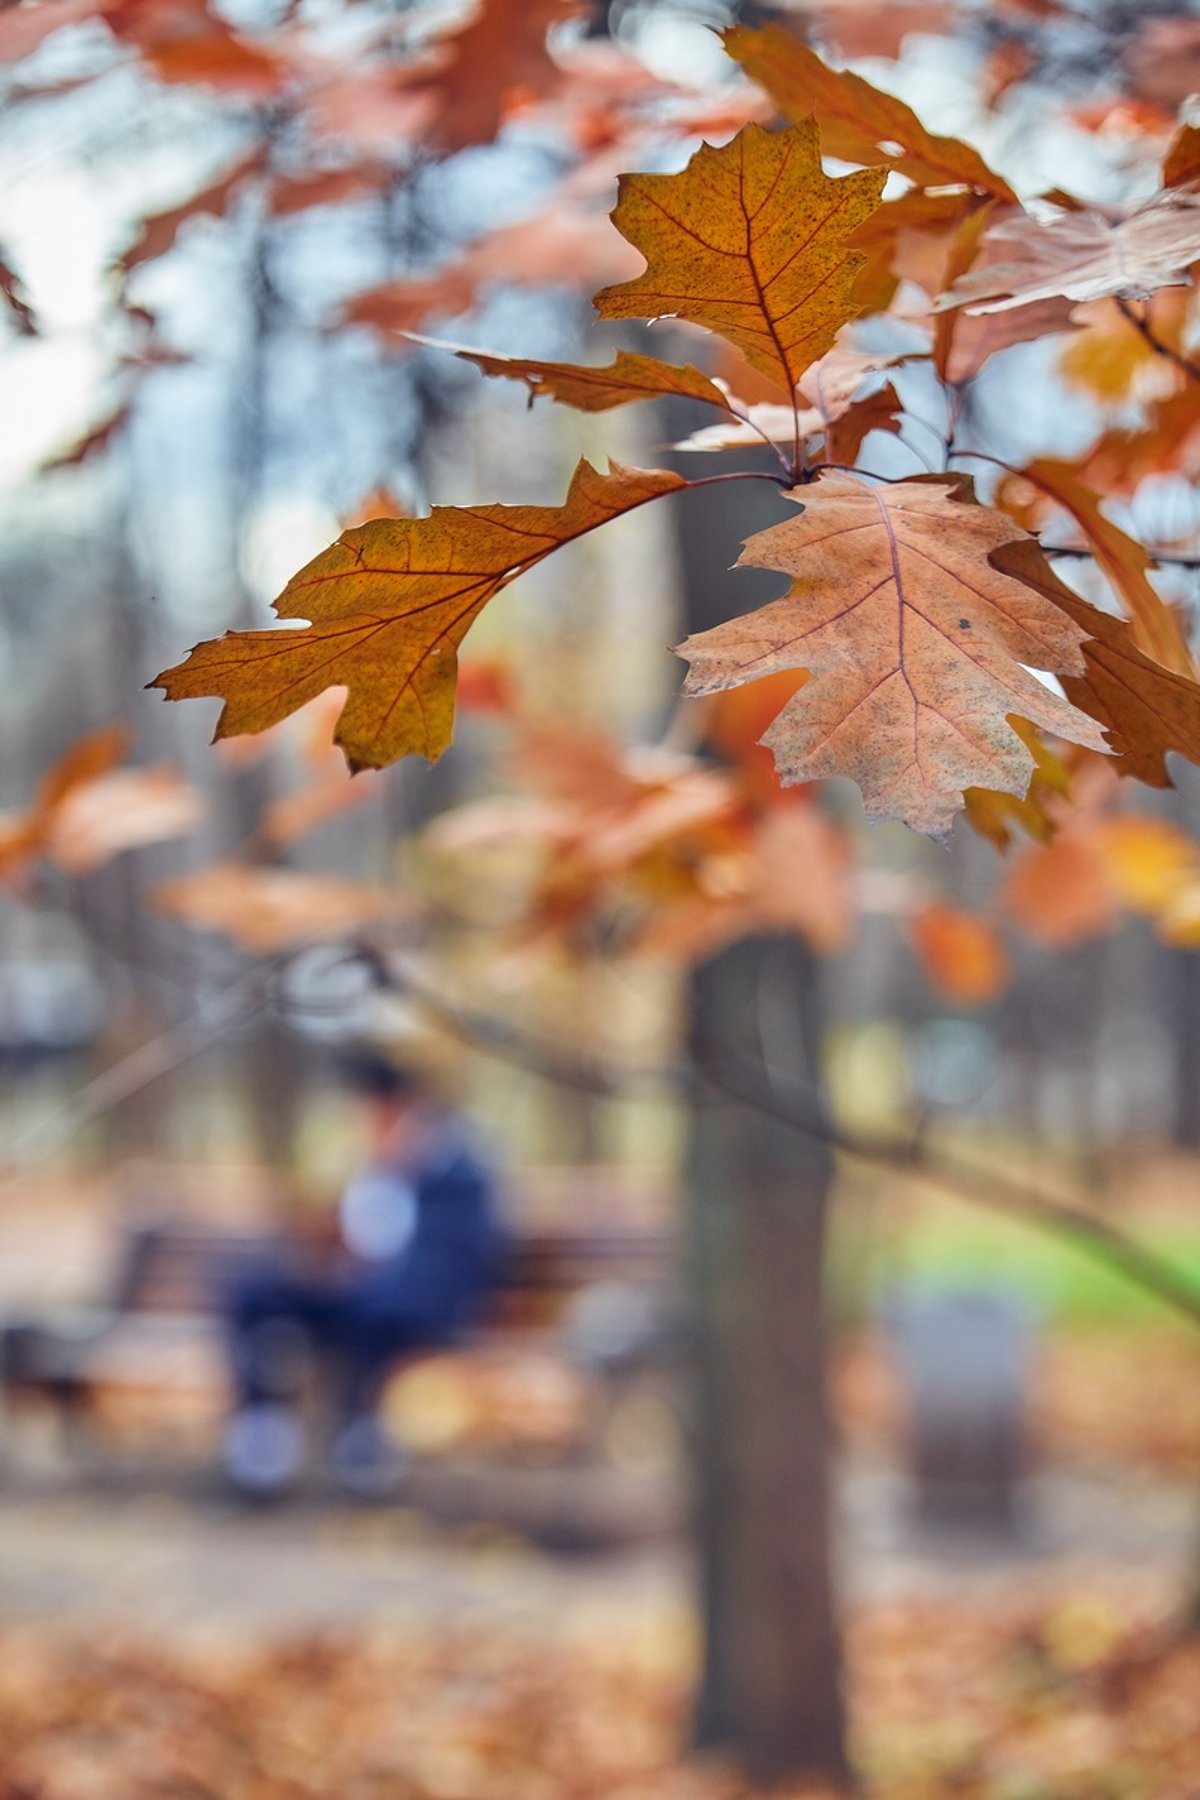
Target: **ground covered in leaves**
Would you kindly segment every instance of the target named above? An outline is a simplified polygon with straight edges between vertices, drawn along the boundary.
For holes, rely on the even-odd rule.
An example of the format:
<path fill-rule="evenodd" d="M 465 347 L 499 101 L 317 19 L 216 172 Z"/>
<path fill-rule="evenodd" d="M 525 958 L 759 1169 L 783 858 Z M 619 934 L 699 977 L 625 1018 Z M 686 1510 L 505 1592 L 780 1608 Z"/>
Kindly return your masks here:
<path fill-rule="evenodd" d="M 0 1631 L 0 1797 L 10 1800 L 382 1800 L 747 1800 L 746 1787 L 718 1768 L 683 1767 L 676 1756 L 694 1653 L 688 1629 L 673 1609 L 631 1618 L 629 1631 L 600 1633 L 585 1619 L 567 1621 L 547 1636 L 486 1629 L 297 1636 L 265 1646 L 160 1642 L 10 1627 Z M 1127 1589 L 1064 1592 L 1034 1611 L 906 1602 L 871 1608 L 852 1622 L 850 1644 L 856 1743 L 872 1800 L 1194 1800 L 1200 1789 L 1200 1642 L 1169 1641 L 1139 1595 Z M 792 1788 L 787 1800 L 816 1800 L 819 1789 Z"/>

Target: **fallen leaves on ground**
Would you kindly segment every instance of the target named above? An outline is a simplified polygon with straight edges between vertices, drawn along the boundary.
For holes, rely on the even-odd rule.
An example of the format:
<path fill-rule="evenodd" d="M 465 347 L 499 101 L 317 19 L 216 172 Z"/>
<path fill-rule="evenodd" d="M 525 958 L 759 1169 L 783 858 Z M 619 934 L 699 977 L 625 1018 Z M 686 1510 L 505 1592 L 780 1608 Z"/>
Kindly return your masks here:
<path fill-rule="evenodd" d="M 169 1791 L 251 1800 L 557 1800 L 753 1800 L 758 1792 L 714 1761 L 684 1764 L 680 1757 L 694 1657 L 692 1634 L 676 1609 L 659 1600 L 639 1605 L 620 1631 L 606 1627 L 594 1604 L 568 1604 L 536 1628 L 477 1619 L 439 1629 L 316 1631 L 265 1644 L 214 1639 L 200 1645 L 12 1625 L 0 1631 L 0 1723 L 6 1794 L 49 1800 L 148 1800 Z M 848 1630 L 849 1696 L 857 1754 L 869 1800 L 1010 1800 L 1017 1794 L 1067 1800 L 1191 1800 L 1200 1777 L 1196 1714 L 1200 1643 L 1164 1641 L 1152 1602 L 1136 1583 L 1112 1579 L 1057 1589 L 1038 1601 L 890 1601 L 856 1613 Z M 833 1800 L 828 1789 L 801 1781 L 773 1790 L 773 1800 Z"/>
<path fill-rule="evenodd" d="M 1034 769 L 1033 754 L 1008 721 L 1014 714 L 1078 743 L 1105 748 L 1094 723 L 1048 690 L 1027 668 L 1081 675 L 1083 633 L 1058 609 L 993 565 L 988 554 L 1022 535 L 1009 517 L 971 502 L 968 489 L 953 480 L 901 482 L 876 490 L 846 475 L 826 475 L 791 494 L 799 515 L 748 540 L 740 562 L 794 576 L 789 594 L 757 611 L 688 638 L 679 651 L 692 665 L 684 691 L 706 695 L 782 669 L 806 668 L 814 673 L 765 734 L 785 783 L 843 774 L 858 782 L 870 818 L 898 817 L 917 829 L 939 836 L 948 831 L 969 787 L 986 787 L 1024 796 Z"/>

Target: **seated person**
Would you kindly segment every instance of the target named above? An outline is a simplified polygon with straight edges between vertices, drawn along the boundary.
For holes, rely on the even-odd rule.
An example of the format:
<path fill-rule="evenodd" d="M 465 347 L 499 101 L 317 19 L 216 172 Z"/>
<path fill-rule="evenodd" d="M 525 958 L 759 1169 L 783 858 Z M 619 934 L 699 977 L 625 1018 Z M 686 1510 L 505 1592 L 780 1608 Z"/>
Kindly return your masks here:
<path fill-rule="evenodd" d="M 372 1051 L 342 1058 L 342 1079 L 366 1106 L 370 1144 L 368 1164 L 347 1185 L 338 1210 L 338 1245 L 330 1258 L 318 1261 L 300 1249 L 260 1263 L 230 1287 L 225 1309 L 237 1405 L 225 1438 L 225 1468 L 235 1484 L 247 1492 L 269 1493 L 287 1486 L 298 1470 L 304 1445 L 296 1400 L 309 1351 L 318 1353 L 336 1371 L 340 1388 L 334 1463 L 346 1484 L 367 1488 L 383 1478 L 387 1447 L 374 1419 L 379 1387 L 389 1362 L 406 1351 L 452 1342 L 470 1322 L 498 1272 L 504 1241 L 495 1209 L 492 1180 L 461 1119 L 438 1105 L 419 1075 Z"/>

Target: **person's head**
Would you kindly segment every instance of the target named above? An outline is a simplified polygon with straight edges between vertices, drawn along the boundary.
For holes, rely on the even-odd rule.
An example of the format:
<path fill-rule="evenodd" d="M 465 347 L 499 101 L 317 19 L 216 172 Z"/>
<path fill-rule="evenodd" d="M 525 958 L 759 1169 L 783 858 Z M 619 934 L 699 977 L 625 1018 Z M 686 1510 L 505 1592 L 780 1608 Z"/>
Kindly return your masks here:
<path fill-rule="evenodd" d="M 416 1068 L 398 1062 L 371 1046 L 344 1051 L 338 1058 L 338 1071 L 342 1086 L 363 1106 L 372 1155 L 404 1157 L 417 1146 L 431 1097 L 426 1079 Z"/>

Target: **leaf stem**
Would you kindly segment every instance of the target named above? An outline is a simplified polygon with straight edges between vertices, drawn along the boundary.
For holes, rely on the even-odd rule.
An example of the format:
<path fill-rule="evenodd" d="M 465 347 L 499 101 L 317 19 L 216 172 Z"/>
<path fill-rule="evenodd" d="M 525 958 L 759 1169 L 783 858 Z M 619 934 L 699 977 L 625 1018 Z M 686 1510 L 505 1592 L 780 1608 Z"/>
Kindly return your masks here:
<path fill-rule="evenodd" d="M 785 492 L 798 485 L 790 469 L 781 474 L 762 470 L 741 470 L 710 475 L 687 480 L 685 485 L 690 488 L 695 488 L 750 479 L 757 479 L 769 481 Z"/>
<path fill-rule="evenodd" d="M 1150 324 L 1146 315 L 1135 310 L 1131 302 L 1123 298 L 1116 298 L 1116 305 L 1119 312 L 1139 334 L 1156 355 L 1163 357 L 1183 372 L 1187 378 L 1200 384 L 1200 366 L 1160 338 Z"/>

